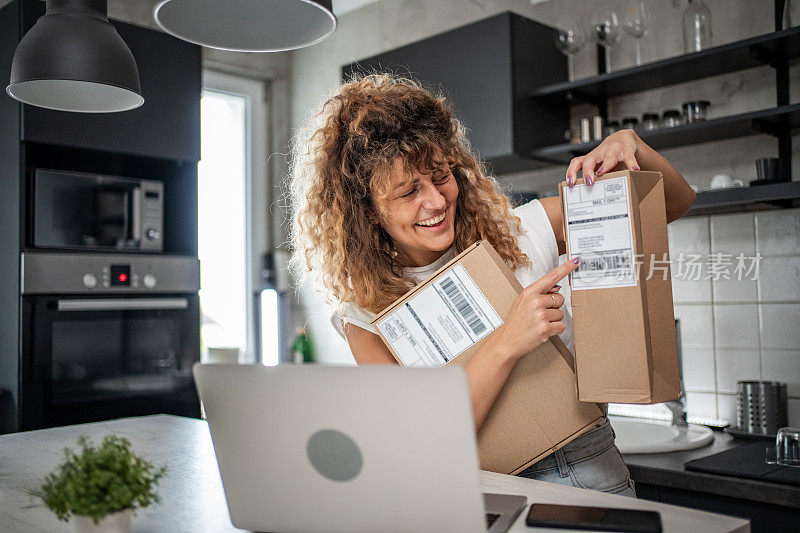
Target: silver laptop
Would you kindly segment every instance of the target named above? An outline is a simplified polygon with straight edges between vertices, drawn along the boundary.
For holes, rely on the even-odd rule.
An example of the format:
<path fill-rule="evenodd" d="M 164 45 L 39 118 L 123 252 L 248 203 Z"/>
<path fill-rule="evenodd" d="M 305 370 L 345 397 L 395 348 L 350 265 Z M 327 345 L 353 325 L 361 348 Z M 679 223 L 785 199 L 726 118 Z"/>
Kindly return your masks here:
<path fill-rule="evenodd" d="M 523 496 L 481 495 L 477 454 L 468 390 L 464 372 L 457 368 L 407 368 L 387 366 L 355 367 L 310 365 L 266 367 L 259 365 L 195 365 L 193 371 L 210 429 L 232 523 L 239 528 L 261 531 L 355 532 L 400 531 L 502 532 L 508 529 L 527 502 Z"/>

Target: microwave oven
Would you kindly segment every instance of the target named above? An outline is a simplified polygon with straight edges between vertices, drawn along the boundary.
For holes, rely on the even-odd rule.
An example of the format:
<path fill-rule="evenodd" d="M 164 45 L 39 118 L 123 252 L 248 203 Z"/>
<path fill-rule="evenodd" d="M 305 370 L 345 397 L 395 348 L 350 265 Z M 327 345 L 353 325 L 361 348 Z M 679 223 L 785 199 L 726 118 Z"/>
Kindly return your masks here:
<path fill-rule="evenodd" d="M 37 169 L 34 173 L 33 210 L 33 244 L 36 248 L 107 251 L 163 252 L 163 198 L 164 186 L 163 181 L 44 169 Z"/>

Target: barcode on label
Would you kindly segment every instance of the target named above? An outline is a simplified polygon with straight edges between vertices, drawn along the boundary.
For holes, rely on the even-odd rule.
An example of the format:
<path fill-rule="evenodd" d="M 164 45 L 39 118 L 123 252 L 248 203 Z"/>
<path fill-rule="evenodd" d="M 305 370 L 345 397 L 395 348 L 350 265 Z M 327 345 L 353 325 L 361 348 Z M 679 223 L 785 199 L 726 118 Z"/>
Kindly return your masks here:
<path fill-rule="evenodd" d="M 577 273 L 583 277 L 598 274 L 607 275 L 622 272 L 629 272 L 631 268 L 631 255 L 630 250 L 612 250 L 600 252 L 591 252 L 581 256 L 581 262 L 579 267 Z"/>
<path fill-rule="evenodd" d="M 468 324 L 474 334 L 479 335 L 485 331 L 486 327 L 482 320 L 478 317 L 470 303 L 467 301 L 459 287 L 450 279 L 447 278 L 442 281 L 441 286 L 447 297 L 457 310 L 462 317 Z"/>

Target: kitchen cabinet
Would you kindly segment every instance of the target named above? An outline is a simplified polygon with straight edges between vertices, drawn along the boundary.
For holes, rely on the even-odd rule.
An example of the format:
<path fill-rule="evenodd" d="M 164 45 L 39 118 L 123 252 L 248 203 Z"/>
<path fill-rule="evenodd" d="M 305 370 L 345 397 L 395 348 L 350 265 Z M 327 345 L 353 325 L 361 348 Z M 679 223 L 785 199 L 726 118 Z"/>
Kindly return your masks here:
<path fill-rule="evenodd" d="M 161 32 L 116 21 L 111 21 L 132 52 L 138 67 L 144 103 L 140 108 L 125 112 L 94 114 L 57 111 L 22 104 L 21 140 L 35 142 L 183 161 L 199 161 L 200 152 L 201 47 L 178 39 Z M 45 3 L 38 0 L 24 0 L 20 7 L 21 26 L 26 32 L 45 11 Z M 13 9 L 3 10 L 3 17 L 13 17 Z"/>
<path fill-rule="evenodd" d="M 710 446 L 688 451 L 658 454 L 625 455 L 624 459 L 636 484 L 638 498 L 751 519 L 751 532 L 796 531 L 796 520 L 800 512 L 800 486 L 686 470 L 683 466 L 686 462 L 719 453 L 750 442 L 734 439 L 724 432 L 714 431 L 715 440 Z M 770 441 L 764 441 L 765 448 Z"/>
<path fill-rule="evenodd" d="M 359 60 L 342 67 L 342 75 L 345 80 L 353 74 L 389 70 L 401 75 L 410 75 L 436 91 L 441 90 L 469 131 L 469 136 L 474 152 L 490 163 L 495 174 L 527 169 L 536 163 L 529 158 L 532 148 L 563 142 L 563 133 L 569 126 L 569 105 L 567 101 L 556 102 L 542 101 L 531 98 L 530 93 L 539 87 L 567 80 L 567 60 L 553 45 L 554 29 L 510 12 L 506 12 L 375 56 Z"/>
<path fill-rule="evenodd" d="M 200 101 L 202 88 L 200 47 L 157 31 L 112 21 L 130 48 L 137 62 L 145 104 L 136 110 L 107 114 L 85 114 L 48 110 L 22 104 L 0 90 L 0 223 L 4 229 L 0 234 L 0 309 L 0 347 L 0 389 L 7 391 L 0 399 L 0 433 L 16 431 L 19 425 L 20 391 L 22 360 L 21 332 L 23 320 L 20 288 L 21 268 L 20 253 L 35 249 L 32 226 L 33 175 L 36 169 L 50 169 L 159 180 L 164 183 L 164 253 L 197 258 L 197 163 L 200 158 Z M 16 0 L 0 7 L 0 79 L 8 81 L 14 52 L 21 37 L 45 11 L 45 3 L 38 0 Z M 200 328 L 198 313 L 193 319 L 193 327 Z"/>

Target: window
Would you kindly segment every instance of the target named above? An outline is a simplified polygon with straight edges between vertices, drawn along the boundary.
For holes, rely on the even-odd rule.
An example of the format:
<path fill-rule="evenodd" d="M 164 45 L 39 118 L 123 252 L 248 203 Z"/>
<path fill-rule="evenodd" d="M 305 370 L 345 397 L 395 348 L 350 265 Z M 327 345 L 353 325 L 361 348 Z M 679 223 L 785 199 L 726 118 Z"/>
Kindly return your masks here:
<path fill-rule="evenodd" d="M 254 320 L 255 289 L 260 271 L 258 263 L 266 245 L 266 147 L 266 106 L 264 102 L 264 83 L 210 71 L 204 71 L 201 104 L 201 159 L 198 170 L 199 254 L 201 265 L 201 333 L 203 353 L 210 347 L 235 347 L 240 349 L 240 362 L 255 361 L 254 330 L 258 326 Z"/>

